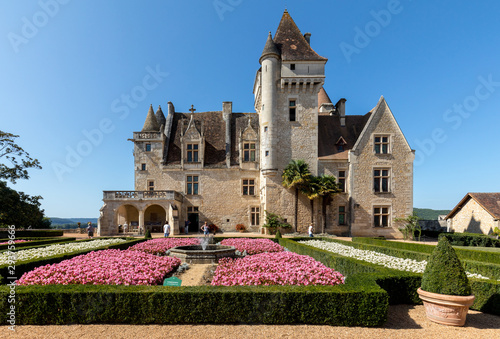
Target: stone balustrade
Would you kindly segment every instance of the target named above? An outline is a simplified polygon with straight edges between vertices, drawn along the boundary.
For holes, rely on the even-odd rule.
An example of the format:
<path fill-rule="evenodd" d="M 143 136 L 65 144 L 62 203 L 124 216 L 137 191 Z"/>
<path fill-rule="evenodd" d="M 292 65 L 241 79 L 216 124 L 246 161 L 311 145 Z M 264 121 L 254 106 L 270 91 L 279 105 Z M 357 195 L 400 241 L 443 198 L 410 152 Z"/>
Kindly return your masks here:
<path fill-rule="evenodd" d="M 133 201 L 142 200 L 176 200 L 182 202 L 183 198 L 181 194 L 175 191 L 165 190 L 161 191 L 159 190 L 157 191 L 103 191 L 103 200 L 107 201 L 114 200 L 135 200 Z"/>

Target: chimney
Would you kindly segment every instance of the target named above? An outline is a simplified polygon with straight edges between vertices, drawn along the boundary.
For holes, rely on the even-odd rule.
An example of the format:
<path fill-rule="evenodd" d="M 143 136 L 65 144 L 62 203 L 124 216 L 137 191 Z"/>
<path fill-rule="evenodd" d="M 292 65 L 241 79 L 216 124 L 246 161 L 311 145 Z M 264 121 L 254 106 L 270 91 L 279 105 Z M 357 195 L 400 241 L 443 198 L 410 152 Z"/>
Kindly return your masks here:
<path fill-rule="evenodd" d="M 230 168 L 231 148 L 231 122 L 232 106 L 232 102 L 223 102 L 223 119 L 225 122 L 226 127 L 225 140 L 226 160 L 226 164 L 227 168 Z"/>
<path fill-rule="evenodd" d="M 338 112 L 340 119 L 340 123 L 341 127 L 345 127 L 345 104 L 346 100 L 345 98 L 341 98 L 337 103 L 335 106 L 336 106 L 336 111 Z"/>
<path fill-rule="evenodd" d="M 304 34 L 304 36 L 308 44 L 310 45 L 310 41 L 311 33 L 308 32 Z"/>

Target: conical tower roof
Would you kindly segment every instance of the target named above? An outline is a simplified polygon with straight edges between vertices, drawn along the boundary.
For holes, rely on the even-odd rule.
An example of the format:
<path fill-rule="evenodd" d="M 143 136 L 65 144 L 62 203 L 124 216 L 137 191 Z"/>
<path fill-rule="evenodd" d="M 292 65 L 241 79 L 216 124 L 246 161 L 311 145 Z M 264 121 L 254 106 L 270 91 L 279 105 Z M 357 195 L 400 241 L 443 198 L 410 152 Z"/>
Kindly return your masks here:
<path fill-rule="evenodd" d="M 280 57 L 280 53 L 276 45 L 273 40 L 271 33 L 270 31 L 264 48 L 264 49 L 260 58 L 259 61 L 261 63 L 264 57 L 273 55 L 279 58 Z"/>
<path fill-rule="evenodd" d="M 162 111 L 161 106 L 159 106 L 157 112 L 155 114 L 156 119 L 159 125 L 165 125 L 166 119 L 163 112 Z"/>
<path fill-rule="evenodd" d="M 285 10 L 274 38 L 274 42 L 280 51 L 281 56 L 283 61 L 327 61 L 327 59 L 318 55 L 311 47 L 297 26 L 287 10 Z"/>
<path fill-rule="evenodd" d="M 328 103 L 332 103 L 331 100 L 323 87 L 322 86 L 318 94 L 318 107 L 319 107 L 323 104 Z"/>
<path fill-rule="evenodd" d="M 156 118 L 151 104 L 142 130 L 142 132 L 150 132 L 154 131 L 155 132 L 159 131 L 160 127 Z"/>

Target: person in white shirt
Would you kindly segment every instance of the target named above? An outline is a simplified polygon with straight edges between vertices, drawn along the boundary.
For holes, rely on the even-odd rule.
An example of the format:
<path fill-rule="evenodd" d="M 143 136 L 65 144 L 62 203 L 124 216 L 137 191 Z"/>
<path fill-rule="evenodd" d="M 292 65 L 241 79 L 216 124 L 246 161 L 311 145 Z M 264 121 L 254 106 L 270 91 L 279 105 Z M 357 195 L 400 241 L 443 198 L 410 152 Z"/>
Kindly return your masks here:
<path fill-rule="evenodd" d="M 309 237 L 313 237 L 313 224 L 311 223 L 308 229 Z"/>
<path fill-rule="evenodd" d="M 163 228 L 164 228 L 164 237 L 169 237 L 170 231 L 170 226 L 167 220 L 166 222 Z"/>

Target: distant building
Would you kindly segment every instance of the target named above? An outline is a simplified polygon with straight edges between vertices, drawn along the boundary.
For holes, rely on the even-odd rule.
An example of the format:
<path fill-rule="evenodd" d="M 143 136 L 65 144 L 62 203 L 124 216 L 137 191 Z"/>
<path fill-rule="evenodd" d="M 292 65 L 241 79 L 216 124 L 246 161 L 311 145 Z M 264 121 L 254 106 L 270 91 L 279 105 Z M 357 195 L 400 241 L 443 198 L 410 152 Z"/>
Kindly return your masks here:
<path fill-rule="evenodd" d="M 372 110 L 363 115 L 346 115 L 346 100 L 342 98 L 333 104 L 324 88 L 326 59 L 315 52 L 310 45 L 310 33 L 302 34 L 286 9 L 274 37 L 270 32 L 259 60 L 261 65 L 254 80 L 255 112 L 233 112 L 231 102 L 223 102 L 221 111 L 197 113 L 194 107 L 188 112 L 177 112 L 172 103 L 168 102 L 168 113 L 166 118 L 160 106 L 156 112 L 150 106 L 142 131 L 133 133 L 134 153 L 135 191 L 105 191 L 99 224 L 101 235 L 117 234 L 119 224 L 127 223 L 136 229 L 141 226 L 155 230 L 168 219 L 176 235 L 187 219 L 191 221 L 190 231 L 197 231 L 200 224 L 206 221 L 228 231 L 235 230 L 236 224 L 244 224 L 250 231 L 261 232 L 266 210 L 275 213 L 292 223 L 294 219 L 294 191 L 282 187 L 282 171 L 292 159 L 306 161 L 313 175 L 334 175 L 344 190 L 327 206 L 327 232 L 340 235 L 401 237 L 393 218 L 411 216 L 413 209 L 413 167 L 414 155 L 383 96 Z M 320 198 L 312 204 L 303 194 L 299 199 L 298 230 L 304 233 L 312 217 L 319 232 L 323 223 Z"/>
<path fill-rule="evenodd" d="M 495 227 L 500 227 L 500 193 L 467 193 L 465 196 L 446 217 L 448 223 L 449 231 L 474 233 L 491 234 Z"/>

